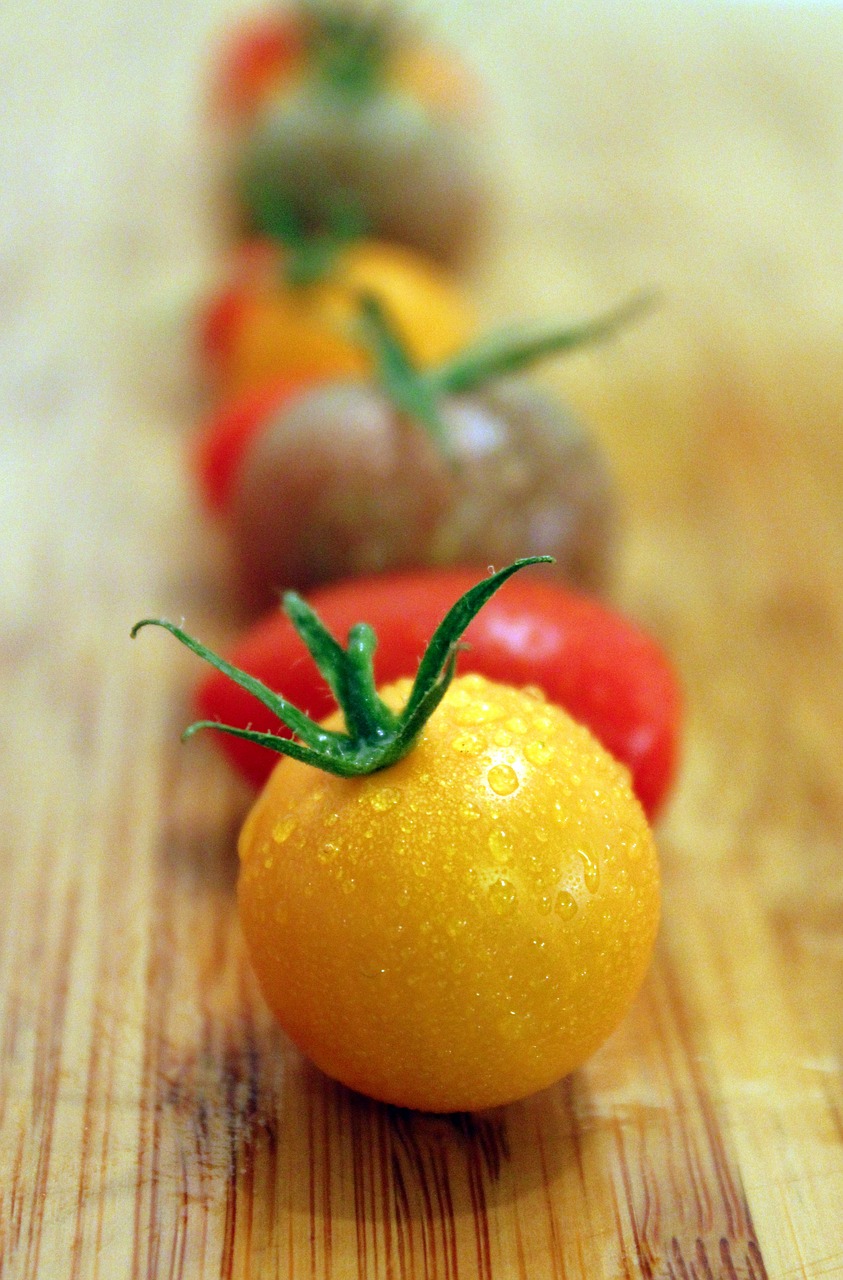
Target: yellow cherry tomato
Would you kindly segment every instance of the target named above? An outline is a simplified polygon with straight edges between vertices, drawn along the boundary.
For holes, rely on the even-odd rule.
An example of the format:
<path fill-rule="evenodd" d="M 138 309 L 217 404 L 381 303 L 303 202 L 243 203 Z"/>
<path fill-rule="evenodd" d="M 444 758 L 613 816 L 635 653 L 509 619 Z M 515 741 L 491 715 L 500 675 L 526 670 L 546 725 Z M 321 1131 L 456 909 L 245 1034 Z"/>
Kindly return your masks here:
<path fill-rule="evenodd" d="M 390 768 L 360 779 L 342 779 L 282 758 L 245 823 L 240 840 L 239 908 L 248 949 L 266 999 L 291 1039 L 325 1072 L 364 1094 L 403 1106 L 443 1112 L 503 1104 L 547 1086 L 581 1064 L 618 1025 L 644 977 L 659 922 L 659 876 L 654 842 L 625 770 L 583 728 L 533 690 L 516 690 L 473 675 L 455 679 L 411 753 Z M 405 704 L 410 682 L 402 680 L 380 692 L 393 710 Z"/>
<path fill-rule="evenodd" d="M 479 86 L 459 59 L 445 51 L 425 44 L 407 44 L 395 50 L 388 67 L 388 82 L 392 88 L 408 94 L 428 109 L 438 113 L 469 116 L 478 116 L 482 97 Z"/>
<path fill-rule="evenodd" d="M 377 298 L 393 321 L 412 358 L 421 366 L 438 363 L 463 347 L 474 328 L 472 312 L 459 287 L 444 270 L 417 253 L 401 246 L 361 239 L 341 248 L 326 277 L 308 285 L 287 285 L 283 279 L 284 249 L 265 249 L 262 258 L 253 249 L 249 275 L 211 305 L 202 327 L 215 336 L 204 344 L 212 378 L 223 398 L 230 398 L 284 376 L 313 378 L 363 375 L 371 370 L 373 360 L 355 337 L 361 294 Z M 220 337 L 221 324 L 213 317 L 225 314 L 225 333 Z"/>

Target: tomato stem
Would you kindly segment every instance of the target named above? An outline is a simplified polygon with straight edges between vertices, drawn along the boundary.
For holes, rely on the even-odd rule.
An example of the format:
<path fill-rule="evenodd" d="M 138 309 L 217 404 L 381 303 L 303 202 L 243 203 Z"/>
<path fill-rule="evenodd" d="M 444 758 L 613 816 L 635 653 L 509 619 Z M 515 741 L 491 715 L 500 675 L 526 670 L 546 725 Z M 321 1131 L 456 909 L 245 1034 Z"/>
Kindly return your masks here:
<path fill-rule="evenodd" d="M 254 197 L 256 225 L 263 234 L 283 245 L 286 250 L 280 273 L 282 282 L 292 288 L 305 288 L 329 277 L 335 268 L 339 256 L 346 247 L 366 233 L 367 221 L 360 204 L 349 195 L 338 194 L 330 199 L 325 212 L 324 227 L 316 229 L 307 227 L 291 201 L 262 186 L 256 189 Z"/>
<path fill-rule="evenodd" d="M 304 6 L 307 56 L 318 84 L 352 104 L 367 100 L 383 88 L 386 67 L 395 43 L 394 24 L 382 13 L 366 14 L 362 11 L 349 10 L 330 0 L 322 4 L 311 0 Z"/>
<path fill-rule="evenodd" d="M 428 719 L 442 700 L 453 677 L 463 632 L 485 603 L 509 577 L 528 565 L 553 562 L 550 556 L 522 558 L 476 584 L 453 605 L 435 631 L 422 658 L 405 708 L 397 715 L 380 698 L 375 688 L 373 658 L 378 638 L 367 623 L 358 623 L 350 630 L 346 649 L 332 636 L 309 605 L 296 592 L 285 592 L 283 607 L 333 693 L 345 717 L 346 731 L 329 731 L 261 682 L 216 654 L 178 626 L 164 619 L 144 618 L 131 629 L 132 639 L 146 626 L 162 627 L 198 656 L 254 696 L 296 735 L 295 739 L 206 720 L 194 722 L 182 733 L 183 740 L 208 727 L 252 742 L 345 778 L 365 775 L 390 766 L 410 752 Z"/>
<path fill-rule="evenodd" d="M 628 323 L 652 309 L 657 297 L 650 291 L 635 295 L 619 306 L 600 316 L 561 328 L 521 333 L 505 331 L 492 334 L 423 376 L 434 395 L 464 394 L 478 389 L 492 379 L 520 371 L 544 357 L 570 351 L 587 344 L 611 338 Z"/>
<path fill-rule="evenodd" d="M 360 299 L 360 335 L 374 357 L 381 384 L 394 405 L 425 428 L 443 453 L 447 454 L 451 451 L 449 433 L 440 413 L 437 395 L 413 363 L 397 331 L 378 300 L 369 294 Z"/>
<path fill-rule="evenodd" d="M 612 337 L 625 325 L 655 306 L 656 294 L 639 293 L 620 306 L 598 317 L 561 328 L 520 333 L 507 331 L 492 334 L 436 368 L 420 371 L 413 364 L 399 335 L 378 301 L 368 294 L 359 299 L 360 316 L 358 329 L 361 338 L 372 353 L 381 385 L 395 406 L 425 428 L 445 455 L 453 453 L 449 432 L 439 406 L 445 397 L 477 391 L 493 379 L 521 371 L 541 358 Z"/>

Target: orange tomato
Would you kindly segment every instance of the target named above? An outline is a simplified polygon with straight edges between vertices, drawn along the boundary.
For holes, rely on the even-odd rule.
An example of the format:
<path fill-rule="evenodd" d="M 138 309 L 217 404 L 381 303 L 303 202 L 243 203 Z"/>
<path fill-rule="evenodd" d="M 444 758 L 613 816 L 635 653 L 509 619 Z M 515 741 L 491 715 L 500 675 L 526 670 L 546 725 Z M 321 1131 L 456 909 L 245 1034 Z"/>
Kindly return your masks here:
<path fill-rule="evenodd" d="M 361 294 L 376 296 L 395 325 L 412 359 L 421 366 L 433 365 L 458 351 L 470 336 L 473 325 L 472 309 L 446 271 L 409 248 L 371 240 L 358 240 L 340 249 L 326 277 L 311 284 L 286 284 L 282 276 L 286 250 L 269 242 L 254 242 L 242 251 L 233 283 L 214 298 L 200 319 L 200 341 L 205 362 L 218 394 L 225 399 L 250 391 L 280 377 L 331 377 L 370 373 L 372 358 L 356 339 L 355 332 Z"/>
<path fill-rule="evenodd" d="M 403 46 L 395 51 L 389 65 L 387 80 L 392 87 L 412 97 L 429 110 L 438 113 L 472 116 L 478 114 L 482 97 L 478 83 L 470 76 L 465 66 L 455 57 L 442 50 L 427 45 L 412 44 Z"/>
<path fill-rule="evenodd" d="M 630 1005 L 648 966 L 659 918 L 659 876 L 654 842 L 626 770 L 560 708 L 545 703 L 541 695 L 470 676 L 456 678 L 410 753 L 389 767 L 363 778 L 338 778 L 291 759 L 280 760 L 244 826 L 240 839 L 239 909 L 250 957 L 267 1001 L 291 1039 L 325 1072 L 363 1093 L 398 1105 L 442 1112 L 496 1106 L 545 1087 L 581 1064 L 609 1035 Z M 394 711 L 405 705 L 411 683 L 404 679 L 380 692 Z M 342 721 L 335 715 L 324 724 L 336 729 Z"/>

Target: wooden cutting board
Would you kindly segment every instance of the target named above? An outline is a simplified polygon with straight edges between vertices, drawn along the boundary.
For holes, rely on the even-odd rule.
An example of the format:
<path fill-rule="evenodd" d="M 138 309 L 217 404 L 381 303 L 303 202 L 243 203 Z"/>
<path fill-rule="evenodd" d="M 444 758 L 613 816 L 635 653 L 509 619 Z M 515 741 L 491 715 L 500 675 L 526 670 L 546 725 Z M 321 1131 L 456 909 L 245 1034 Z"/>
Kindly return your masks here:
<path fill-rule="evenodd" d="M 577 406 L 609 451 L 628 509 L 616 598 L 664 640 L 687 687 L 687 736 L 681 784 L 658 830 L 665 885 L 664 922 L 651 975 L 624 1025 L 586 1067 L 544 1094 L 495 1112 L 439 1119 L 375 1105 L 326 1080 L 288 1045 L 263 1008 L 245 961 L 234 910 L 234 836 L 249 799 L 207 743 L 179 744 L 196 666 L 164 635 L 129 644 L 130 623 L 149 612 L 182 616 L 211 643 L 225 644 L 238 628 L 221 541 L 198 514 L 182 461 L 198 402 L 183 321 L 192 290 L 214 261 L 196 103 L 209 34 L 233 6 L 147 1 L 124 10 L 90 0 L 76 6 L 7 7 L 0 25 L 2 251 L 0 257 L 0 669 L 4 675 L 0 892 L 0 1269 L 3 1280 L 221 1277 L 416 1280 L 780 1280 L 843 1277 L 843 848 L 843 512 L 843 12 L 829 7 L 604 7 L 460 0 L 431 18 L 468 56 L 488 85 L 494 215 L 469 275 L 488 322 L 590 313 L 644 284 L 662 289 L 662 310 L 615 343 L 542 375 Z"/>

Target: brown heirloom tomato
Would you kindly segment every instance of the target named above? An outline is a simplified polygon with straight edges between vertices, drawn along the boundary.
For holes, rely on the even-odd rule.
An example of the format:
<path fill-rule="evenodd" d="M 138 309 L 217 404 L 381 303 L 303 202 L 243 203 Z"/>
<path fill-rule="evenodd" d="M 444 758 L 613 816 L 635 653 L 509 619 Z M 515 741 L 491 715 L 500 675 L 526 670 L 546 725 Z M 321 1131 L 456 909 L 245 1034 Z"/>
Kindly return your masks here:
<path fill-rule="evenodd" d="M 261 231 L 274 206 L 291 207 L 313 224 L 322 226 L 337 196 L 353 202 L 377 236 L 409 243 L 437 256 L 454 256 L 473 238 L 486 195 L 475 125 L 478 95 L 469 74 L 451 57 L 421 43 L 392 16 L 376 15 L 325 4 L 256 23 L 230 38 L 222 57 L 214 93 L 221 121 L 229 125 L 232 184 L 247 225 Z"/>
<path fill-rule="evenodd" d="M 414 567 L 507 562 L 520 553 L 555 555 L 553 574 L 585 589 L 603 588 L 612 565 L 616 527 L 616 495 L 602 451 L 563 405 L 525 380 L 507 376 L 541 356 L 610 334 L 641 302 L 584 325 L 530 335 L 503 334 L 482 340 L 431 369 L 416 368 L 380 307 L 370 298 L 364 301 L 360 327 L 371 347 L 377 371 L 372 379 L 284 380 L 223 407 L 203 428 L 196 451 L 197 471 L 207 502 L 228 524 L 246 593 L 258 604 L 287 586 L 308 587 L 338 578 Z"/>

